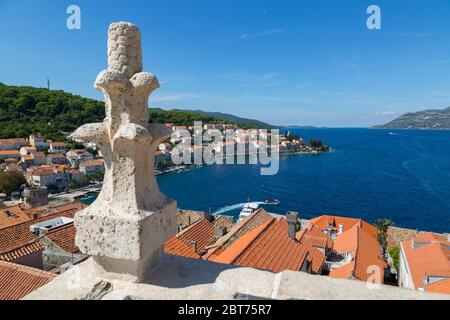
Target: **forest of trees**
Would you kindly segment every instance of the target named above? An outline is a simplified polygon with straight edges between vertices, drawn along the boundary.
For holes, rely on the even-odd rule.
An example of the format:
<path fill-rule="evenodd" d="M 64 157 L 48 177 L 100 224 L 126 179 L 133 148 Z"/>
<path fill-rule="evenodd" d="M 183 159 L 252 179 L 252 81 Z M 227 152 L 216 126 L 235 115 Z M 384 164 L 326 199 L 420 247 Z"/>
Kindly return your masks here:
<path fill-rule="evenodd" d="M 60 140 L 64 139 L 63 133 L 73 131 L 84 123 L 101 122 L 105 116 L 104 102 L 71 94 L 60 90 L 52 90 L 23 86 L 10 86 L 0 83 L 0 138 L 26 137 L 33 133 L 40 133 L 45 139 Z M 204 122 L 227 123 L 231 122 L 189 112 L 173 110 L 167 111 L 160 109 L 150 109 L 150 121 L 163 123 L 170 122 L 176 125 L 192 125 L 195 120 Z"/>

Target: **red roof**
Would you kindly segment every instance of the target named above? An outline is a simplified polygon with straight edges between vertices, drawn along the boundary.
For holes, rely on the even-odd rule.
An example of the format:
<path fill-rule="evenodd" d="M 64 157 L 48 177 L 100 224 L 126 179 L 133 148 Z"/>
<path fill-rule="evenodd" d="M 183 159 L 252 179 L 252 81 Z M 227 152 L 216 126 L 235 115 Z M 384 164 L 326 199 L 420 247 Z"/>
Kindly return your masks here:
<path fill-rule="evenodd" d="M 299 242 L 311 245 L 314 247 L 321 248 L 326 249 L 324 248 L 331 249 L 333 246 L 333 242 L 330 236 L 329 235 L 325 235 L 319 228 L 312 226 L 311 227 L 307 229 L 303 229 L 297 233 L 296 237 Z"/>
<path fill-rule="evenodd" d="M 377 238 L 367 232 L 357 224 L 354 224 L 352 228 L 338 235 L 334 243 L 333 250 L 340 254 L 348 253 L 352 255 L 352 260 L 347 264 L 337 269 L 331 270 L 330 277 L 337 278 L 344 278 L 349 279 L 354 277 L 359 280 L 366 281 L 374 274 L 374 267 L 378 268 L 380 278 L 377 279 L 383 284 L 384 270 L 384 265 L 381 253 L 381 248 L 378 242 Z"/>
<path fill-rule="evenodd" d="M 311 263 L 312 272 L 319 273 L 325 260 L 325 256 L 319 251 L 313 247 L 307 244 L 302 244 L 288 236 L 288 225 L 286 219 L 280 218 L 272 218 L 236 240 L 226 249 L 209 260 L 221 263 L 231 263 L 240 266 L 250 267 L 277 272 L 281 272 L 287 270 L 299 271 L 307 260 Z"/>
<path fill-rule="evenodd" d="M 75 240 L 76 230 L 74 224 L 68 224 L 70 225 L 63 226 L 50 231 L 45 236 L 60 248 L 66 252 L 71 253 L 77 253 L 81 250 L 75 245 Z"/>
<path fill-rule="evenodd" d="M 192 253 L 185 250 L 180 251 L 180 240 L 187 246 L 193 248 L 192 241 L 196 241 L 196 253 L 200 252 L 215 241 L 215 231 L 214 224 L 205 219 L 203 219 L 184 230 L 167 241 L 164 246 L 164 253 L 185 252 L 190 255 Z M 179 241 L 177 241 L 174 239 L 178 239 Z"/>
<path fill-rule="evenodd" d="M 322 230 L 326 230 L 331 226 L 331 230 L 338 230 L 341 223 L 343 226 L 343 231 L 347 231 L 356 224 L 370 234 L 377 237 L 378 233 L 378 229 L 374 226 L 360 219 L 344 217 L 336 216 L 325 215 L 314 218 L 310 220 L 310 224 L 314 225 Z"/>
<path fill-rule="evenodd" d="M 60 217 L 66 217 L 73 218 L 75 214 L 80 209 L 74 208 L 69 209 L 58 213 L 48 215 L 35 220 L 32 220 L 9 227 L 5 228 L 0 231 L 0 260 L 11 261 L 29 254 L 43 249 L 43 246 L 37 241 L 38 237 L 30 231 L 30 226 L 37 223 Z"/>
<path fill-rule="evenodd" d="M 414 284 L 415 289 L 424 288 L 427 290 L 431 287 L 431 291 L 436 292 L 440 292 L 438 290 L 442 289 L 442 293 L 446 292 L 448 283 L 436 283 L 427 286 L 424 282 L 425 276 L 441 276 L 445 278 L 450 277 L 450 242 L 442 236 L 431 233 L 425 233 L 408 240 L 401 242 L 401 246 L 405 255 L 407 265 L 408 265 Z"/>
<path fill-rule="evenodd" d="M 0 261 L 0 300 L 18 300 L 22 298 L 51 281 L 55 276 L 54 274 L 37 269 L 29 267 L 8 262 Z"/>
<path fill-rule="evenodd" d="M 25 138 L 13 138 L 9 139 L 0 139 L 0 145 L 18 144 L 21 144 L 26 145 L 27 143 Z"/>

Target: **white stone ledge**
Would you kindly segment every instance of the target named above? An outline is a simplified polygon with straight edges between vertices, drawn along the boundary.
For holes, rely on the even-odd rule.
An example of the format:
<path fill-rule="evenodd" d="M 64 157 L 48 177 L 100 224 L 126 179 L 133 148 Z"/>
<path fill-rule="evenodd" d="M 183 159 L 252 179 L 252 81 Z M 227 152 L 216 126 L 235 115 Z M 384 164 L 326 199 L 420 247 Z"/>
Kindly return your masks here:
<path fill-rule="evenodd" d="M 234 299 L 238 296 L 243 297 L 274 299 L 327 300 L 341 299 L 345 300 L 380 299 L 393 300 L 416 299 L 450 299 L 450 296 L 425 293 L 416 291 L 387 286 L 382 286 L 378 289 L 369 289 L 364 282 L 349 280 L 338 280 L 323 276 L 311 275 L 301 272 L 286 271 L 278 274 L 249 268 L 236 268 L 232 266 L 166 255 L 161 258 L 162 266 L 143 284 L 130 283 L 119 279 L 113 280 L 102 279 L 94 276 L 92 258 L 74 267 L 45 286 L 30 294 L 24 299 L 41 300 L 65 300 L 84 299 L 93 290 L 94 286 L 102 281 L 109 281 L 112 285 L 112 290 L 101 298 L 105 300 L 121 300 L 126 299 L 149 300 L 190 300 L 194 299 L 209 300 Z"/>

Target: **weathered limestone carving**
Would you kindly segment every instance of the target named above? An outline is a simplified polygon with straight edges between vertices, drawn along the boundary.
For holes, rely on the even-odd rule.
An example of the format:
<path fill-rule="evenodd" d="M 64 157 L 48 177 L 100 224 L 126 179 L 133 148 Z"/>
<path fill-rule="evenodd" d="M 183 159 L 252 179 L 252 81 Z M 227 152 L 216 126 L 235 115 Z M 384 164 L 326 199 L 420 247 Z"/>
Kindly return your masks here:
<path fill-rule="evenodd" d="M 158 145 L 170 136 L 170 131 L 160 124 L 149 124 L 148 99 L 152 91 L 160 87 L 158 81 L 153 74 L 142 72 L 141 34 L 138 28 L 132 24 L 122 22 L 111 24 L 108 37 L 108 69 L 101 72 L 96 79 L 95 87 L 103 92 L 105 97 L 106 118 L 103 122 L 84 125 L 75 131 L 72 138 L 95 142 L 99 147 L 104 157 L 106 167 L 103 188 L 97 199 L 90 207 L 75 216 L 75 225 L 77 230 L 76 244 L 82 252 L 93 256 L 100 272 L 111 275 L 129 276 L 130 280 L 139 281 L 143 279 L 157 260 L 161 247 L 166 240 L 176 233 L 176 203 L 160 192 L 154 173 L 154 156 Z"/>

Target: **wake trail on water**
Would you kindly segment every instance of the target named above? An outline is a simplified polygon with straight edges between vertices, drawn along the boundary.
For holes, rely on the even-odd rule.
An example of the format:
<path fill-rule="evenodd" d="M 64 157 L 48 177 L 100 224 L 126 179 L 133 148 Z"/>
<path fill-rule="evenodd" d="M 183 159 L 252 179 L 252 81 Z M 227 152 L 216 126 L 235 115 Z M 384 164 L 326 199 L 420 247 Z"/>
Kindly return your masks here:
<path fill-rule="evenodd" d="M 228 212 L 240 209 L 244 207 L 247 203 L 246 201 L 245 203 L 241 203 L 223 207 L 219 209 L 212 214 L 216 215 L 223 214 Z M 258 201 L 256 202 L 249 202 L 256 204 L 261 205 L 265 204 L 265 202 Z"/>

